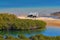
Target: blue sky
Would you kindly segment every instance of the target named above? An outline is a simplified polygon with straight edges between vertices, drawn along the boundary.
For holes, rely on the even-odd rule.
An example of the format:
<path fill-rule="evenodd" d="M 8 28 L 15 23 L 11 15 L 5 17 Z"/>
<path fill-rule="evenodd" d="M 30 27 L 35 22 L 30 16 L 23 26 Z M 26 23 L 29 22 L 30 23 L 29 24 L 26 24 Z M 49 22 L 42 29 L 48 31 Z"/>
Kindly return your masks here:
<path fill-rule="evenodd" d="M 21 7 L 60 7 L 60 0 L 0 0 L 0 8 L 9 8 L 14 7 L 12 8 L 16 7 L 14 8 Z"/>
<path fill-rule="evenodd" d="M 24 14 L 28 14 L 30 12 L 38 12 L 40 14 L 47 14 L 60 11 L 60 0 L 0 0 L 0 13 L 13 13 L 17 15 Z"/>

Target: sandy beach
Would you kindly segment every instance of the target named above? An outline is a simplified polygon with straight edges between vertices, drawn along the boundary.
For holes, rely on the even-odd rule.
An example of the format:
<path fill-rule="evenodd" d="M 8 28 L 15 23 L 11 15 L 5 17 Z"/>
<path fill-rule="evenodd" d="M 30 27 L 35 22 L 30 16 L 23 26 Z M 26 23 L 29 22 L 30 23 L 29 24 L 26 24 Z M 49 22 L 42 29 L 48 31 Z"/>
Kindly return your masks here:
<path fill-rule="evenodd" d="M 56 19 L 52 18 L 44 17 L 33 18 L 25 17 L 20 17 L 20 16 L 17 18 L 23 19 L 27 19 L 38 20 L 42 20 L 46 22 L 47 24 L 47 26 L 59 26 L 60 28 L 60 19 Z"/>
<path fill-rule="evenodd" d="M 54 26 L 60 26 L 60 20 L 49 20 L 44 22 L 48 23 L 47 24 L 47 25 Z"/>

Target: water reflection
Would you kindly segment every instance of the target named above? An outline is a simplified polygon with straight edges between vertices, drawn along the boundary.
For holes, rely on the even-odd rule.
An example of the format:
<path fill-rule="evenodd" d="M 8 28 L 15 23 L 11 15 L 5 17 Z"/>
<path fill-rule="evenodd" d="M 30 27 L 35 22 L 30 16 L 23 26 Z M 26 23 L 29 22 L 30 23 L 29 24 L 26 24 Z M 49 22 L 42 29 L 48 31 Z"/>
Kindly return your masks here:
<path fill-rule="evenodd" d="M 55 27 L 51 26 L 47 26 L 45 30 L 42 31 L 38 30 L 34 30 L 30 31 L 31 30 L 23 31 L 19 31 L 15 30 L 9 31 L 0 31 L 0 34 L 4 36 L 9 35 L 16 37 L 18 37 L 18 35 L 22 34 L 26 36 L 27 37 L 33 36 L 38 34 L 42 34 L 48 36 L 60 36 L 60 27 L 57 27 L 53 26 Z"/>
<path fill-rule="evenodd" d="M 14 36 L 15 37 L 19 37 L 17 36 L 22 34 L 26 36 L 27 37 L 33 36 L 37 34 L 41 34 L 45 29 L 43 30 L 26 30 L 28 31 L 24 30 L 18 30 L 20 31 L 15 30 L 10 31 L 12 30 L 9 31 L 5 31 L 7 30 L 0 31 L 0 35 L 3 35 L 4 37 L 8 35 Z"/>

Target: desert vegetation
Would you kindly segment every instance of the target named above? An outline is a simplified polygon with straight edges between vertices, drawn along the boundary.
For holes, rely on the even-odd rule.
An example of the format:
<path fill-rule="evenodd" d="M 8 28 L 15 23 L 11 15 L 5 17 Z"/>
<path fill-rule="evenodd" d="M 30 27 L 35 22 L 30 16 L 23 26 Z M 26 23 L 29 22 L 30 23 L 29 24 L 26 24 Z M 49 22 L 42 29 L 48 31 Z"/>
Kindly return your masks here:
<path fill-rule="evenodd" d="M 5 13 L 6 14 L 0 14 L 0 30 L 21 30 L 25 29 L 23 30 L 31 29 L 29 30 L 36 29 L 44 29 L 46 25 L 46 23 L 40 20 L 36 20 L 26 19 L 20 19 L 16 17 L 17 16 L 13 14 L 9 14 Z"/>
<path fill-rule="evenodd" d="M 38 34 L 34 36 L 32 36 L 28 38 L 26 37 L 22 34 L 20 34 L 20 36 L 19 34 L 17 38 L 12 36 L 9 36 L 9 35 L 4 38 L 1 34 L 0 36 L 0 40 L 60 40 L 60 36 L 46 36 L 42 34 Z"/>
<path fill-rule="evenodd" d="M 29 38 L 32 40 L 60 40 L 60 36 L 46 36 L 42 34 L 38 34 Z"/>

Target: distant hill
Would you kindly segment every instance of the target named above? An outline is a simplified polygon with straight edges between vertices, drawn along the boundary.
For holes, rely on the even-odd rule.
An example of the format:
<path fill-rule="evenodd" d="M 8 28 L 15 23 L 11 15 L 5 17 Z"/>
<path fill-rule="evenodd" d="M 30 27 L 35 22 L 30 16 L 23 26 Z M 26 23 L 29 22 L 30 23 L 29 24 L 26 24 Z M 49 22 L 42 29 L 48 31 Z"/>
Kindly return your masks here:
<path fill-rule="evenodd" d="M 60 17 L 60 12 L 56 12 L 51 14 L 52 16 L 56 16 Z"/>

